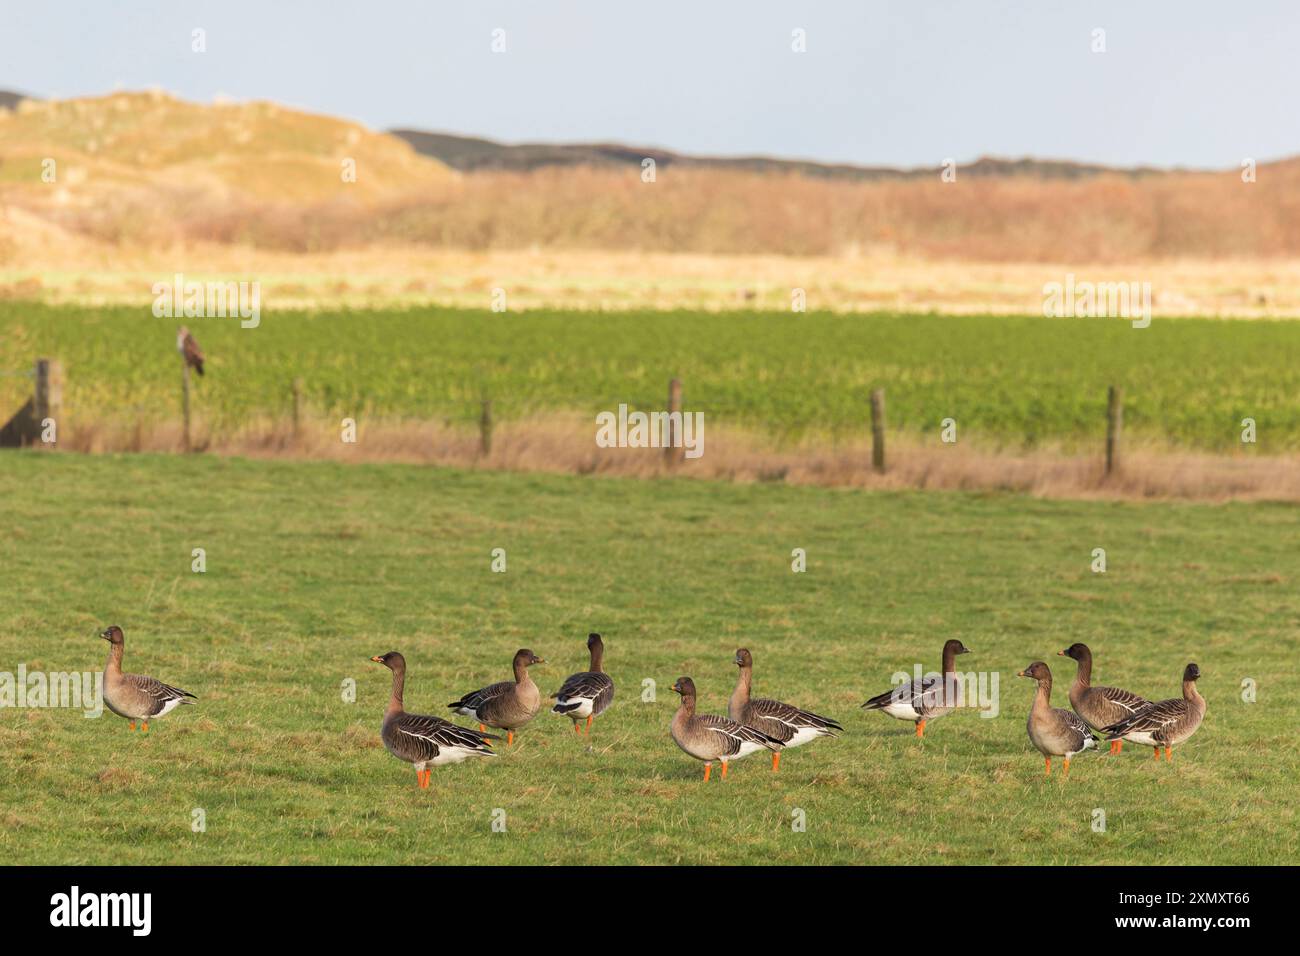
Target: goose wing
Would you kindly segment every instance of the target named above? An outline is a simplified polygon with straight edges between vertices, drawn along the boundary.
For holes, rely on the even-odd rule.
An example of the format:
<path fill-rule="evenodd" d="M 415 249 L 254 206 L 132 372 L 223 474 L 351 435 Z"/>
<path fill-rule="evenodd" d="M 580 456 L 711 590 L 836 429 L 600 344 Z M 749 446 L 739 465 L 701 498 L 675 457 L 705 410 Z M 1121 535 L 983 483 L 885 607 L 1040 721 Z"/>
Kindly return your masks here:
<path fill-rule="evenodd" d="M 898 685 L 888 691 L 871 698 L 861 706 L 865 709 L 883 709 L 892 704 L 900 703 L 917 708 L 921 697 L 928 691 L 932 690 L 937 681 L 932 677 L 918 682 L 914 679 Z"/>
<path fill-rule="evenodd" d="M 838 722 L 803 710 L 787 703 L 770 699 L 752 699 L 745 710 L 746 724 L 784 743 L 794 737 L 799 731 L 811 729 L 833 736 L 844 730 Z"/>
<path fill-rule="evenodd" d="M 575 699 L 592 700 L 592 715 L 598 715 L 609 706 L 614 696 L 614 684 L 610 676 L 602 672 L 579 672 L 568 677 L 560 689 L 552 697 L 562 702 Z"/>
<path fill-rule="evenodd" d="M 460 726 L 435 716 L 403 713 L 391 722 L 388 729 L 395 747 L 414 762 L 432 760 L 437 757 L 442 749 L 460 749 L 492 753 L 486 740 L 500 740 L 499 736 L 484 733 Z"/>
<path fill-rule="evenodd" d="M 1189 715 L 1188 701 L 1181 698 L 1173 698 L 1150 704 L 1133 715 L 1105 728 L 1103 732 L 1107 735 L 1107 739 L 1117 739 L 1133 733 L 1149 734 L 1155 739 L 1164 739 L 1167 731 L 1171 730 Z"/>
<path fill-rule="evenodd" d="M 483 707 L 492 701 L 512 692 L 517 685 L 512 681 L 505 681 L 492 684 L 467 694 L 457 701 L 447 704 L 448 708 L 455 709 L 461 709 L 477 713 L 481 711 Z"/>
<path fill-rule="evenodd" d="M 144 675 L 126 674 L 122 679 L 147 701 L 151 708 L 150 715 L 156 715 L 181 703 L 186 703 L 187 699 L 198 699 L 193 694 Z"/>
<path fill-rule="evenodd" d="M 1131 716 L 1150 706 L 1151 702 L 1137 694 L 1120 688 L 1108 687 L 1095 688 L 1107 702 L 1121 708 Z"/>
<path fill-rule="evenodd" d="M 866 709 L 884 709 L 892 713 L 891 705 L 901 705 L 912 710 L 918 718 L 922 718 L 936 711 L 950 709 L 951 702 L 945 701 L 945 686 L 943 678 L 932 676 L 918 681 L 914 679 L 899 685 L 892 690 L 870 699 L 861 706 Z"/>
<path fill-rule="evenodd" d="M 727 756 L 737 755 L 743 743 L 753 743 L 774 751 L 784 746 L 782 741 L 750 726 L 740 724 L 719 715 L 708 714 L 695 716 L 697 723 L 707 731 L 719 735 L 722 740 L 722 753 Z"/>
<path fill-rule="evenodd" d="M 1060 719 L 1067 733 L 1073 737 L 1072 746 L 1076 748 L 1076 752 L 1083 749 L 1087 740 L 1093 737 L 1093 733 L 1086 721 L 1073 711 L 1057 708 L 1055 712 Z"/>

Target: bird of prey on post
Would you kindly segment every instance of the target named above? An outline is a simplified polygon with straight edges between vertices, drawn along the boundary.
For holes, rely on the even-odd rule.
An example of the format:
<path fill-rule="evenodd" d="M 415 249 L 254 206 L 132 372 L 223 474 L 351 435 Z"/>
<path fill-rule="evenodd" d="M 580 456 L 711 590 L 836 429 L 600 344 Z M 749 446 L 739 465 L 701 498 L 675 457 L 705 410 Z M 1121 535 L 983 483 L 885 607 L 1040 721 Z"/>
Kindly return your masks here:
<path fill-rule="evenodd" d="M 178 331 L 177 340 L 177 348 L 186 365 L 193 368 L 201 377 L 204 373 L 205 356 L 187 327 L 182 326 Z"/>

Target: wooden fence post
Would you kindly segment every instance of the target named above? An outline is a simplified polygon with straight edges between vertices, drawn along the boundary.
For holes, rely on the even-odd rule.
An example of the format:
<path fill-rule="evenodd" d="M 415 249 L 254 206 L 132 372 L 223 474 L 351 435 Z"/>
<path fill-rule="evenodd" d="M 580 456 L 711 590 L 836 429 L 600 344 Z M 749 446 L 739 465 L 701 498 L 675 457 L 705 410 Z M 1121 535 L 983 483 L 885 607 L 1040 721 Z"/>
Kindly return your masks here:
<path fill-rule="evenodd" d="M 489 455 L 491 451 L 493 426 L 492 405 L 492 400 L 483 400 L 480 422 L 480 447 L 481 455 L 485 457 Z"/>
<path fill-rule="evenodd" d="M 192 448 L 191 437 L 191 409 L 190 368 L 188 363 L 183 360 L 182 369 L 183 373 L 182 382 L 183 439 L 184 452 L 190 452 Z"/>
<path fill-rule="evenodd" d="M 44 420 L 49 419 L 54 422 L 56 445 L 58 431 L 63 428 L 62 415 L 63 373 L 61 364 L 58 360 L 41 358 L 37 360 L 35 367 L 35 382 L 33 398 L 33 415 L 37 436 L 44 431 Z"/>
<path fill-rule="evenodd" d="M 873 469 L 878 473 L 882 474 L 886 471 L 885 454 L 885 394 L 883 389 L 876 389 L 871 392 L 872 445 L 872 459 Z"/>
<path fill-rule="evenodd" d="M 1112 385 L 1108 391 L 1106 454 L 1105 474 L 1109 476 L 1120 468 L 1120 445 L 1122 426 L 1122 392 L 1120 388 Z"/>
<path fill-rule="evenodd" d="M 303 381 L 301 377 L 297 377 L 293 380 L 292 387 L 292 409 L 293 437 L 295 441 L 300 438 L 301 430 L 301 414 Z"/>
<path fill-rule="evenodd" d="M 668 407 L 667 432 L 664 450 L 665 463 L 672 465 L 684 457 L 684 448 L 678 448 L 682 441 L 682 428 L 680 421 L 682 410 L 682 384 L 680 379 L 674 377 L 670 380 L 668 388 Z M 672 417 L 675 413 L 677 418 Z"/>

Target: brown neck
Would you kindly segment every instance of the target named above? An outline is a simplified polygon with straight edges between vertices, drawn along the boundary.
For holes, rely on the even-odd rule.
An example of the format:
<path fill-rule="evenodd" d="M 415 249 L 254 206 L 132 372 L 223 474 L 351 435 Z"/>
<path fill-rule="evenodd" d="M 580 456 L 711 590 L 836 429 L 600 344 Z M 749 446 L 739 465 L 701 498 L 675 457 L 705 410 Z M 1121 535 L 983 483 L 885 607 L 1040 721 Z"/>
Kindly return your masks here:
<path fill-rule="evenodd" d="M 596 643 L 590 649 L 590 672 L 603 673 L 603 655 L 604 651 L 602 643 Z"/>
<path fill-rule="evenodd" d="M 1196 681 L 1185 680 L 1182 686 L 1184 699 L 1193 702 L 1204 704 L 1204 698 L 1200 695 L 1196 685 Z"/>
<path fill-rule="evenodd" d="M 1037 680 L 1039 681 L 1034 703 L 1034 708 L 1050 708 L 1050 698 L 1052 687 L 1052 679 L 1048 677 Z"/>
<path fill-rule="evenodd" d="M 1077 662 L 1077 670 L 1074 684 L 1085 687 L 1090 686 L 1090 681 L 1092 665 L 1092 660 L 1090 652 L 1084 652 Z"/>
<path fill-rule="evenodd" d="M 752 667 L 740 666 L 736 686 L 731 697 L 732 708 L 742 708 L 749 702 L 752 686 Z"/>
<path fill-rule="evenodd" d="M 522 657 L 514 661 L 513 666 L 514 677 L 517 684 L 524 684 L 529 682 L 528 668 Z"/>
<path fill-rule="evenodd" d="M 679 713 L 683 713 L 688 717 L 693 716 L 696 708 L 696 699 L 695 695 L 682 695 L 680 704 Z"/>
<path fill-rule="evenodd" d="M 944 675 L 954 673 L 955 669 L 955 659 L 956 655 L 955 650 L 951 649 L 945 648 L 942 657 L 942 666 Z"/>
<path fill-rule="evenodd" d="M 124 648 L 124 644 L 111 643 L 106 665 L 105 672 L 120 674 Z"/>
<path fill-rule="evenodd" d="M 402 713 L 404 709 L 403 700 L 405 674 L 404 669 L 394 669 L 391 694 L 386 710 L 386 716 Z"/>

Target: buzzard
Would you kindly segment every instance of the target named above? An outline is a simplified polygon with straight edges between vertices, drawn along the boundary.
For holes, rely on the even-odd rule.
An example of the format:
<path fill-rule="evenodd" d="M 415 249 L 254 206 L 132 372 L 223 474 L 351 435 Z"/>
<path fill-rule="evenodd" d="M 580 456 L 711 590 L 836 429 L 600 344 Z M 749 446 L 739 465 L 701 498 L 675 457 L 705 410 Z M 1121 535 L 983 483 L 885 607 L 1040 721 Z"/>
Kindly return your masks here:
<path fill-rule="evenodd" d="M 178 331 L 177 338 L 177 348 L 186 365 L 195 369 L 198 375 L 203 376 L 205 356 L 187 327 L 182 326 Z"/>

